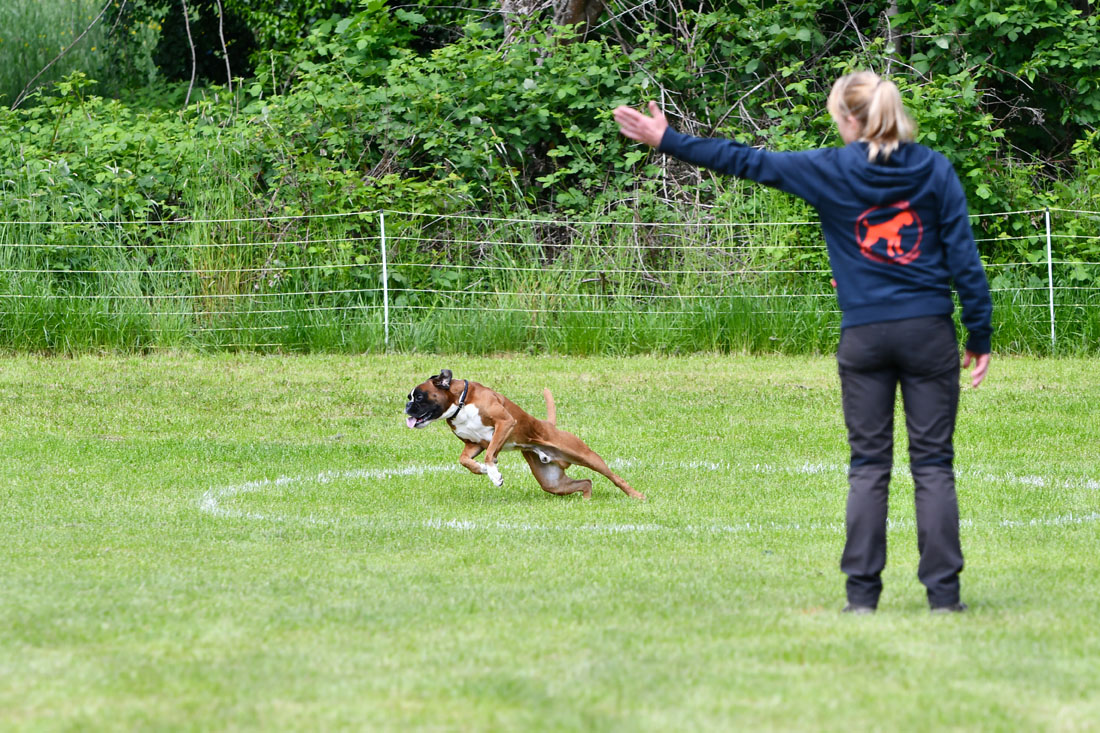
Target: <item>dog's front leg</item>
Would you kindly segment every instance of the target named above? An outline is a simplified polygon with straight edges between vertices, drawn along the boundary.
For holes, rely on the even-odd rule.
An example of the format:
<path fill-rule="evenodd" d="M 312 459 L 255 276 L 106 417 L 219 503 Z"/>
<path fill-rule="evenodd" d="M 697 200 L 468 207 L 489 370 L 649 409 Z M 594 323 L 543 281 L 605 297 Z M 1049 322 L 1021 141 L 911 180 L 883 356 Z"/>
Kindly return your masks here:
<path fill-rule="evenodd" d="M 494 484 L 499 487 L 503 485 L 503 479 L 497 466 L 497 455 L 516 425 L 516 420 L 505 411 L 502 416 L 496 417 L 493 435 L 486 452 L 485 465 L 485 472 Z"/>
<path fill-rule="evenodd" d="M 477 443 L 466 442 L 459 459 L 460 464 L 467 468 L 471 472 L 479 475 L 485 473 L 485 466 L 473 459 L 482 452 L 483 448 Z"/>

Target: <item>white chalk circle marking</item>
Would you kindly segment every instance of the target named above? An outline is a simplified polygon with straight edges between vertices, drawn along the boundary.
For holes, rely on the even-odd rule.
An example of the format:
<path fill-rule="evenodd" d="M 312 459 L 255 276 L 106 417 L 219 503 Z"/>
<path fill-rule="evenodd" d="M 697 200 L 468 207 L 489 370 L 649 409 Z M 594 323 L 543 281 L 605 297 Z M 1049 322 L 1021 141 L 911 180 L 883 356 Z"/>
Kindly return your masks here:
<path fill-rule="evenodd" d="M 689 525 L 666 525 L 658 523 L 599 523 L 558 525 L 527 522 L 431 518 L 416 520 L 361 518 L 350 520 L 311 516 L 296 516 L 242 510 L 231 505 L 234 498 L 292 486 L 350 481 L 380 483 L 393 478 L 459 472 L 459 466 L 448 465 L 414 465 L 398 468 L 327 471 L 315 475 L 285 476 L 211 488 L 204 492 L 199 501 L 200 511 L 215 517 L 322 526 L 345 524 L 362 528 L 394 530 L 419 528 L 453 532 L 480 531 L 616 534 L 631 533 L 671 533 L 699 535 L 753 532 L 844 531 L 843 522 L 783 522 L 767 521 Z M 621 459 L 609 461 L 611 467 L 618 470 L 642 467 L 727 473 L 745 471 L 757 474 L 795 474 L 799 475 L 846 474 L 847 466 L 839 464 L 807 463 L 795 466 L 768 464 L 741 465 L 707 461 L 673 462 Z M 995 474 L 978 470 L 962 470 L 955 475 L 993 483 L 1073 489 L 1100 490 L 1100 481 L 1090 478 L 1055 480 L 1033 475 Z M 960 523 L 962 527 L 975 527 L 979 524 L 1010 528 L 1070 526 L 1100 521 L 1100 511 L 1024 519 L 1004 519 L 979 522 L 963 518 Z M 888 520 L 888 530 L 914 529 L 914 519 Z M 908 475 L 906 467 L 896 467 L 894 474 Z"/>

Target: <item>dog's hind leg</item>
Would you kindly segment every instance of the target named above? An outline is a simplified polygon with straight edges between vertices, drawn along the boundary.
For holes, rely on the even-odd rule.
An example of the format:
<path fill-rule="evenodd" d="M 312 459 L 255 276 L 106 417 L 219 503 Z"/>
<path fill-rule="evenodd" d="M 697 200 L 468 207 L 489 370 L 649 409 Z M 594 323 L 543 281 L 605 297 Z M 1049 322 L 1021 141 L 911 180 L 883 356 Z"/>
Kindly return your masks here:
<path fill-rule="evenodd" d="M 566 495 L 580 491 L 585 498 L 591 498 L 591 490 L 592 482 L 588 479 L 578 480 L 572 479 L 566 475 L 561 465 L 557 461 L 543 463 L 538 455 L 532 451 L 522 451 L 523 455 L 529 465 L 530 469 L 543 490 L 549 493 L 557 495 Z"/>
<path fill-rule="evenodd" d="M 630 497 L 644 501 L 646 498 L 643 494 L 634 489 L 622 478 L 610 470 L 610 469 L 599 455 L 593 452 L 584 460 L 576 460 L 577 465 L 581 465 L 591 469 L 605 476 Z"/>
<path fill-rule="evenodd" d="M 630 497 L 640 500 L 645 500 L 645 496 L 631 487 L 626 481 L 612 471 L 600 456 L 593 451 L 581 440 L 575 436 L 564 431 L 558 431 L 557 436 L 560 451 L 565 459 L 571 463 L 588 468 L 605 476 Z"/>

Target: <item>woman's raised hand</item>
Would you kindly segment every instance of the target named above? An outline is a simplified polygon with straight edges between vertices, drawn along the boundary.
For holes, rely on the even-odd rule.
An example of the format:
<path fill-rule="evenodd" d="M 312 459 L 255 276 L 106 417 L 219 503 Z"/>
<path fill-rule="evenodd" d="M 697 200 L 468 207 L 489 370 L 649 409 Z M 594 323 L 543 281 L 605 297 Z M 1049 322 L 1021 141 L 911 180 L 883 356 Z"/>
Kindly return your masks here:
<path fill-rule="evenodd" d="M 665 131 L 668 127 L 668 122 L 663 112 L 654 101 L 650 101 L 648 105 L 651 116 L 627 106 L 619 106 L 613 111 L 614 117 L 620 128 L 620 132 L 627 137 L 655 148 L 659 146 Z"/>

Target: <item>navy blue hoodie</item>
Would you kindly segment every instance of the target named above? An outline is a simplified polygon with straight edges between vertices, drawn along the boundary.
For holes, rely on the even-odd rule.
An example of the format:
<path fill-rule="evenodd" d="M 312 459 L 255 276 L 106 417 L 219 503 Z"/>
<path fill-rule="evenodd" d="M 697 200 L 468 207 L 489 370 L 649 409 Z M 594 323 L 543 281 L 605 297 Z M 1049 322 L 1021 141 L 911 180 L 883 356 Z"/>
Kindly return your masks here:
<path fill-rule="evenodd" d="M 968 331 L 967 349 L 977 354 L 990 353 L 992 303 L 985 275 L 970 228 L 965 195 L 954 169 L 944 156 L 916 143 L 902 143 L 886 162 L 869 163 L 866 143 L 856 141 L 841 148 L 824 148 L 800 152 L 772 153 L 725 139 L 691 137 L 669 128 L 664 134 L 658 150 L 690 163 L 771 186 L 806 200 L 818 212 L 837 289 L 837 295 L 842 314 L 841 328 L 922 316 L 949 315 L 954 309 L 951 292 L 953 282 L 962 306 L 962 320 Z"/>

